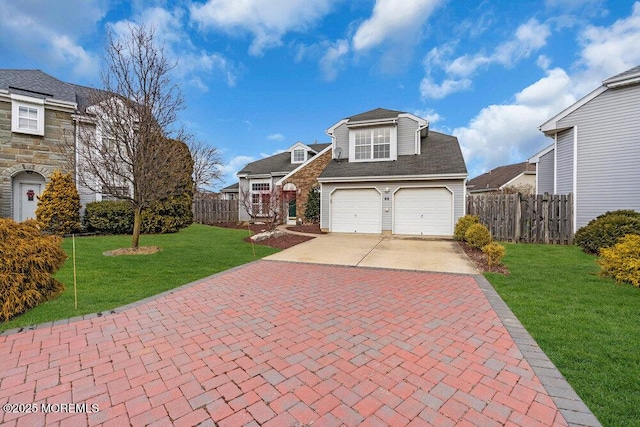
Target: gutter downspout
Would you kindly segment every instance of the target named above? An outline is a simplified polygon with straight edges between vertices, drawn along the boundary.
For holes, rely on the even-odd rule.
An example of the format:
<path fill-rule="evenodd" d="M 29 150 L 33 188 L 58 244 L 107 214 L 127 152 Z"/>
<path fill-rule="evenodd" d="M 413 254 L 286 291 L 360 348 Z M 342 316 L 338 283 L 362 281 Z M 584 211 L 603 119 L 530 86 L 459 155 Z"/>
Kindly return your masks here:
<path fill-rule="evenodd" d="M 420 134 L 423 129 L 427 129 L 429 127 L 429 123 L 427 121 L 427 124 L 421 127 L 420 127 L 416 130 L 416 134 L 414 152 L 415 154 L 420 155 L 421 153 L 421 146 L 420 142 L 421 138 Z"/>

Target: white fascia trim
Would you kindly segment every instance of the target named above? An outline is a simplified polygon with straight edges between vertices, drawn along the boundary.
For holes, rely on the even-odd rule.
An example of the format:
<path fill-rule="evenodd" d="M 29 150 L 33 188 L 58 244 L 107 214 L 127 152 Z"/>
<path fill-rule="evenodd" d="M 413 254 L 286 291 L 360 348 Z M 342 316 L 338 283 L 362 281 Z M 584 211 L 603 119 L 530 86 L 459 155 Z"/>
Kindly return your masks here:
<path fill-rule="evenodd" d="M 640 82 L 640 76 L 638 76 L 634 78 L 628 78 L 624 80 L 618 81 L 614 81 L 609 83 L 605 83 L 608 88 L 615 88 L 623 86 L 631 85 L 636 84 Z"/>
<path fill-rule="evenodd" d="M 284 181 L 289 178 L 303 168 L 310 164 L 315 160 L 321 156 L 323 154 L 332 149 L 332 145 L 329 145 L 323 149 L 310 159 L 305 162 L 301 164 L 292 171 L 287 174 L 276 182 L 275 185 L 278 186 L 282 185 L 283 181 Z"/>
<path fill-rule="evenodd" d="M 528 162 L 534 164 L 539 162 L 541 157 L 547 154 L 555 149 L 554 144 L 552 144 L 535 154 L 530 158 L 529 157 Z"/>
<path fill-rule="evenodd" d="M 441 174 L 419 175 L 406 175 L 384 176 L 374 176 L 352 177 L 327 177 L 323 178 L 319 177 L 318 181 L 322 183 L 338 182 L 353 182 L 376 181 L 397 181 L 434 180 L 457 179 L 467 179 L 468 174 L 464 173 L 459 174 Z"/>
<path fill-rule="evenodd" d="M 366 127 L 381 125 L 397 124 L 398 118 L 381 119 L 362 121 L 347 123 L 347 128 Z"/>
<path fill-rule="evenodd" d="M 603 85 L 596 89 L 579 100 L 544 123 L 539 126 L 539 130 L 546 134 L 544 135 L 551 136 L 556 131 L 562 130 L 572 127 L 570 126 L 560 129 L 558 127 L 558 122 L 598 96 L 609 89 Z"/>
<path fill-rule="evenodd" d="M 297 142 L 286 150 L 284 151 L 288 152 L 292 152 L 294 149 L 298 148 L 302 148 L 308 151 L 311 151 L 315 153 L 315 150 L 311 149 L 308 145 L 305 144 L 300 141 Z"/>
<path fill-rule="evenodd" d="M 402 113 L 398 115 L 398 118 L 402 117 L 411 119 L 417 122 L 418 123 L 418 127 L 422 127 L 428 125 L 428 121 L 415 115 L 408 113 Z"/>
<path fill-rule="evenodd" d="M 577 218 L 577 197 L 578 199 L 577 190 L 577 185 L 578 151 L 578 126 L 575 126 L 574 129 L 573 154 L 573 187 L 572 185 L 573 193 L 573 232 L 575 233 L 577 230 L 577 226 L 576 222 Z"/>
<path fill-rule="evenodd" d="M 325 133 L 329 136 L 333 137 L 333 134 L 336 128 L 348 122 L 348 119 L 342 119 L 342 120 L 338 122 L 329 128 L 325 130 Z"/>

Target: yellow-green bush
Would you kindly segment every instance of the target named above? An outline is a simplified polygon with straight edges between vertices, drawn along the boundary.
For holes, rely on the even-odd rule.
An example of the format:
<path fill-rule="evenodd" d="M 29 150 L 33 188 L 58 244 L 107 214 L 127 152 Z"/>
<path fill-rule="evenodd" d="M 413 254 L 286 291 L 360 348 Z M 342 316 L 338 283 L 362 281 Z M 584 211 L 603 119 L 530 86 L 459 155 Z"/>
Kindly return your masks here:
<path fill-rule="evenodd" d="M 619 239 L 618 243 L 610 247 L 600 249 L 600 259 L 597 261 L 601 268 L 601 275 L 612 278 L 619 282 L 626 282 L 631 284 L 636 287 L 640 287 L 640 235 L 629 234 Z"/>
<path fill-rule="evenodd" d="M 465 235 L 468 229 L 471 225 L 479 223 L 479 217 L 475 215 L 469 215 L 469 214 L 459 218 L 459 219 L 455 226 L 454 233 L 454 238 L 457 240 L 465 240 Z"/>
<path fill-rule="evenodd" d="M 36 211 L 36 217 L 42 228 L 46 231 L 56 234 L 70 234 L 79 230 L 81 226 L 79 212 L 81 207 L 80 198 L 71 174 L 66 174 L 56 170 L 50 177 L 50 179 L 41 195 L 38 198 L 38 203 Z"/>
<path fill-rule="evenodd" d="M 489 230 L 482 224 L 477 223 L 471 225 L 467 230 L 465 234 L 465 241 L 471 246 L 479 249 L 485 246 L 490 243 L 492 239 Z"/>
<path fill-rule="evenodd" d="M 492 242 L 482 247 L 482 252 L 486 254 L 489 267 L 490 266 L 494 266 L 499 265 L 506 252 L 506 248 L 502 245 L 496 242 Z"/>
<path fill-rule="evenodd" d="M 67 256 L 60 246 L 62 239 L 57 236 L 43 234 L 35 220 L 28 220 L 22 223 L 17 223 L 10 219 L 0 218 L 0 321 L 5 321 L 45 301 L 53 299 L 64 290 L 63 284 L 53 278 L 53 274 L 62 266 Z"/>

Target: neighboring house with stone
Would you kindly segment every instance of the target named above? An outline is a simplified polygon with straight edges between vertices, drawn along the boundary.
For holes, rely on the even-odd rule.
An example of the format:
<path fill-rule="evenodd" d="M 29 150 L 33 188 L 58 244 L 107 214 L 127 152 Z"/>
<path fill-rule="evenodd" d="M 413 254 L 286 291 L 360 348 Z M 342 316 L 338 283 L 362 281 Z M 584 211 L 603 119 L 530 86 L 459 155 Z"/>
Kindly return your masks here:
<path fill-rule="evenodd" d="M 326 143 L 305 144 L 298 142 L 283 152 L 248 164 L 237 173 L 238 178 L 239 220 L 244 221 L 252 219 L 252 215 L 246 210 L 248 204 L 257 219 L 269 215 L 268 208 L 273 205 L 276 196 L 282 195 L 282 206 L 277 208 L 287 211 L 285 217 L 287 222 L 292 223 L 303 218 L 306 201 L 310 189 L 317 184 L 317 176 L 331 158 L 330 152 L 330 144 Z"/>
<path fill-rule="evenodd" d="M 467 184 L 467 192 L 471 194 L 488 193 L 495 193 L 513 190 L 527 194 L 531 194 L 535 192 L 536 180 L 536 167 L 528 161 L 524 162 L 497 167 L 468 181 Z"/>
<path fill-rule="evenodd" d="M 446 236 L 452 236 L 455 223 L 465 212 L 467 169 L 456 137 L 429 130 L 429 123 L 424 119 L 406 112 L 378 108 L 373 110 L 345 118 L 328 128 L 326 132 L 332 139 L 331 148 L 331 159 L 318 178 L 321 185 L 321 229 L 333 232 Z"/>
<path fill-rule="evenodd" d="M 12 218 L 19 221 L 34 217 L 38 198 L 50 176 L 56 170 L 72 173 L 77 182 L 75 166 L 75 153 L 78 148 L 78 135 L 81 130 L 100 139 L 99 124 L 92 113 L 92 106 L 89 100 L 96 89 L 64 82 L 57 79 L 39 70 L 0 69 L 0 216 Z M 115 197 L 108 194 L 97 193 L 78 185 L 82 204 Z"/>
<path fill-rule="evenodd" d="M 607 211 L 622 209 L 640 210 L 640 104 L 640 65 L 603 81 L 602 85 L 541 125 L 539 129 L 547 136 L 553 139 L 553 144 L 529 159 L 537 168 L 537 193 L 573 194 L 574 228 L 579 228 L 587 224 L 590 220 Z"/>

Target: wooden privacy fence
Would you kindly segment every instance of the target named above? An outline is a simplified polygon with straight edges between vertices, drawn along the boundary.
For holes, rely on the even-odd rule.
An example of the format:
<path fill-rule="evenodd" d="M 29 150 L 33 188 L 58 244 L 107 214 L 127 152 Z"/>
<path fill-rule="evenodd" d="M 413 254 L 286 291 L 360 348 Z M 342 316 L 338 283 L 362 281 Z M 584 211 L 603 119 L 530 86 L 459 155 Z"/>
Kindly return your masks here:
<path fill-rule="evenodd" d="M 467 214 L 478 215 L 481 223 L 487 227 L 495 240 L 527 243 L 568 244 L 573 244 L 573 208 L 572 195 L 551 195 L 546 193 L 542 195 L 504 194 L 476 195 L 467 196 Z"/>
<path fill-rule="evenodd" d="M 193 202 L 193 208 L 194 222 L 204 224 L 213 224 L 223 222 L 237 222 L 239 218 L 238 213 L 238 209 L 239 205 L 237 200 L 219 200 L 204 198 L 195 198 Z"/>

